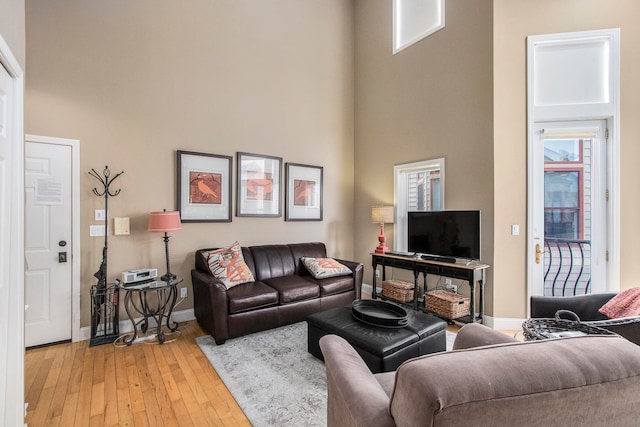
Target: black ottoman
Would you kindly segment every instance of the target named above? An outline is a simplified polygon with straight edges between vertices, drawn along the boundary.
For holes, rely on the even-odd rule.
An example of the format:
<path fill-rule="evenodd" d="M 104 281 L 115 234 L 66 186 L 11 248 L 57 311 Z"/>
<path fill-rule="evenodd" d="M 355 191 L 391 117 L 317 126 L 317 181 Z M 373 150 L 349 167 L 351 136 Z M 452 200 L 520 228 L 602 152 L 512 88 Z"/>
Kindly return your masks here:
<path fill-rule="evenodd" d="M 308 331 L 308 352 L 318 358 L 323 359 L 319 345 L 319 341 L 322 336 L 330 334 L 338 335 L 348 341 L 360 355 L 373 373 L 387 372 L 396 370 L 403 361 L 414 357 L 446 350 L 446 328 L 447 324 L 444 320 L 429 314 L 412 310 L 407 310 L 409 314 L 408 326 L 401 328 L 387 328 L 374 326 L 361 322 L 352 316 L 351 305 L 315 313 L 307 317 Z"/>

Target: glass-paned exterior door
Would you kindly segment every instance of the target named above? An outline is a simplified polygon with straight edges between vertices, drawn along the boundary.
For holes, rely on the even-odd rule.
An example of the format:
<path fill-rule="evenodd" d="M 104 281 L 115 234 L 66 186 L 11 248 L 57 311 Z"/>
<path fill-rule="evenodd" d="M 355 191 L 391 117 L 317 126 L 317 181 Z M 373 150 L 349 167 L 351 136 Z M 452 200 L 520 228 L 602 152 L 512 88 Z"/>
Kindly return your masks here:
<path fill-rule="evenodd" d="M 542 260 L 542 294 L 550 296 L 580 295 L 593 292 L 593 276 L 602 277 L 606 264 L 606 157 L 605 122 L 595 122 L 593 127 L 578 123 L 567 129 L 555 124 L 549 124 L 539 129 L 538 142 L 541 152 L 539 166 L 542 172 L 539 176 L 542 181 L 541 216 L 544 232 L 543 244 L 536 244 L 539 251 L 537 258 Z"/>

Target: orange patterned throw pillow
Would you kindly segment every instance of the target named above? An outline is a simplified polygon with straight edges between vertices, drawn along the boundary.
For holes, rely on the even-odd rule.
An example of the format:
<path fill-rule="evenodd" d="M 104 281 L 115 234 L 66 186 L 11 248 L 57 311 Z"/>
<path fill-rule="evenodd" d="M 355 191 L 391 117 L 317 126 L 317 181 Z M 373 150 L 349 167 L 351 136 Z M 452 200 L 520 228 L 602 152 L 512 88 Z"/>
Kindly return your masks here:
<path fill-rule="evenodd" d="M 301 260 L 309 272 L 317 279 L 339 276 L 351 274 L 352 272 L 348 267 L 331 258 L 316 258 L 302 257 Z"/>
<path fill-rule="evenodd" d="M 640 287 L 636 287 L 621 292 L 615 296 L 599 309 L 599 312 L 612 319 L 625 317 L 640 316 Z"/>
<path fill-rule="evenodd" d="M 212 275 L 222 281 L 228 289 L 243 283 L 255 281 L 251 271 L 244 260 L 240 244 L 237 242 L 228 247 L 210 251 L 207 258 L 209 269 Z"/>

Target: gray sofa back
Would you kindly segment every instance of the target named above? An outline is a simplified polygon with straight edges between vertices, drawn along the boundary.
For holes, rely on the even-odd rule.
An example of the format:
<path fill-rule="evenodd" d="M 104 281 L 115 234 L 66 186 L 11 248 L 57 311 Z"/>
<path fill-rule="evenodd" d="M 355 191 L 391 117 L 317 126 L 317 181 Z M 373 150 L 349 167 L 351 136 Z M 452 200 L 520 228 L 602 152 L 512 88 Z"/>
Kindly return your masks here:
<path fill-rule="evenodd" d="M 610 426 L 637 426 L 640 419 L 640 347 L 618 336 L 590 336 L 526 342 L 517 342 L 507 335 L 479 324 L 467 324 L 456 335 L 453 351 L 429 355 L 409 360 L 400 366 L 397 371 L 374 375 L 347 341 L 335 335 L 321 337 L 320 344 L 326 365 L 328 397 L 328 427 L 459 426 L 523 427 Z"/>
<path fill-rule="evenodd" d="M 531 426 L 576 425 L 603 426 L 608 425 L 625 426 L 638 425 L 640 416 L 640 348 L 620 337 L 591 336 L 481 347 L 418 358 L 400 366 L 396 374 L 396 384 L 389 409 L 396 425 L 461 425 L 469 423 L 485 426 L 507 426 L 522 425 Z"/>

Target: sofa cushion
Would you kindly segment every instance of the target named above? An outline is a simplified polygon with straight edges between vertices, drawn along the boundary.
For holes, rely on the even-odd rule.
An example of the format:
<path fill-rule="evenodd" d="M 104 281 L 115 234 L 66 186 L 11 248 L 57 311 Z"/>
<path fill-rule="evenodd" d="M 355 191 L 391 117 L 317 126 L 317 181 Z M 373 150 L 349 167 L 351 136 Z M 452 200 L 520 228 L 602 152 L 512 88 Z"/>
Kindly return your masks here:
<path fill-rule="evenodd" d="M 261 308 L 278 305 L 279 298 L 278 291 L 262 282 L 249 282 L 233 287 L 227 291 L 228 304 L 229 308 L 229 313 L 233 314 Z"/>
<path fill-rule="evenodd" d="M 295 262 L 288 245 L 265 245 L 263 246 L 253 246 L 249 248 L 252 254 L 254 262 L 256 280 L 262 281 L 276 277 L 295 275 Z"/>
<path fill-rule="evenodd" d="M 206 254 L 208 267 L 211 274 L 215 277 L 223 282 L 228 289 L 240 284 L 255 281 L 251 271 L 245 262 L 241 248 L 238 242 L 228 247 L 212 250 Z"/>
<path fill-rule="evenodd" d="M 331 258 L 322 258 L 302 257 L 301 260 L 308 271 L 317 279 L 348 275 L 353 272 L 348 267 Z"/>
<path fill-rule="evenodd" d="M 352 291 L 354 288 L 354 281 L 353 277 L 349 276 L 344 276 L 334 277 L 323 279 L 315 279 L 308 275 L 309 279 L 308 280 L 315 282 L 319 287 L 321 296 L 329 295 L 333 295 L 345 292 Z"/>
<path fill-rule="evenodd" d="M 280 304 L 284 304 L 316 298 L 320 297 L 320 290 L 318 285 L 299 276 L 292 275 L 269 279 L 264 281 L 267 284 L 278 291 L 279 295 Z"/>

